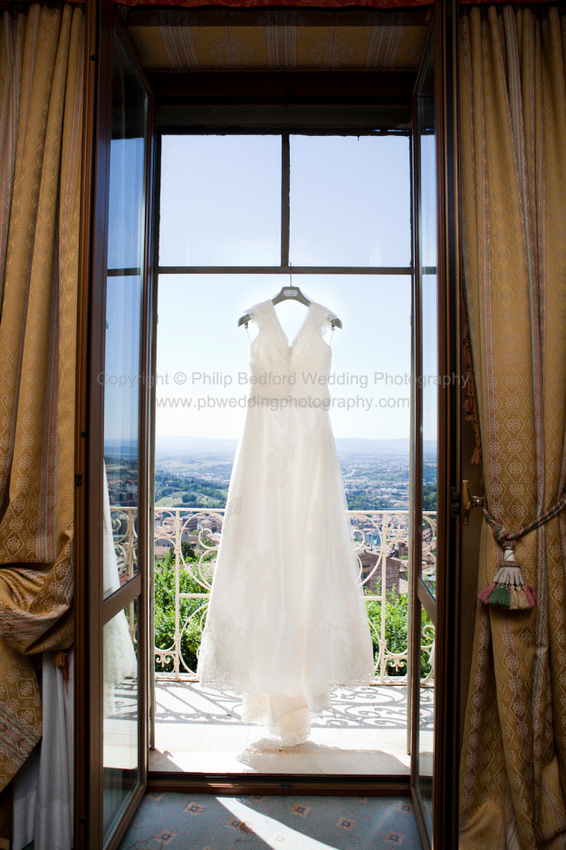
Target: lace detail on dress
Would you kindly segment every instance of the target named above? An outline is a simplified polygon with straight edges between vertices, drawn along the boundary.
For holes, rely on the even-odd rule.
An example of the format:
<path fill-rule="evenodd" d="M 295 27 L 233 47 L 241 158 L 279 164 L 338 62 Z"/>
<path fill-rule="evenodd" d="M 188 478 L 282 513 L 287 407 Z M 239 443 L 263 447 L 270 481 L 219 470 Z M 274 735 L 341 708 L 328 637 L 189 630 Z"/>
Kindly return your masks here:
<path fill-rule="evenodd" d="M 204 629 L 199 658 L 200 680 L 202 684 L 237 693 L 296 696 L 304 695 L 306 689 L 311 694 L 319 695 L 340 686 L 367 684 L 374 680 L 375 673 L 369 631 L 356 624 L 354 628 L 339 629 L 334 621 L 324 620 L 299 631 L 288 625 L 277 626 L 271 621 L 258 621 L 252 629 L 241 630 L 231 613 L 215 630 L 207 623 Z"/>
<path fill-rule="evenodd" d="M 225 517 L 227 519 L 231 517 L 240 513 L 243 501 L 243 496 L 232 496 L 228 501 L 226 506 Z"/>
<path fill-rule="evenodd" d="M 257 553 L 251 558 L 244 562 L 244 572 L 243 579 L 245 586 L 246 598 L 253 599 L 258 596 L 264 597 L 268 587 L 268 567 L 273 561 L 273 556 L 271 547 L 266 547 L 265 549 Z"/>
<path fill-rule="evenodd" d="M 227 526 L 232 523 L 234 517 L 241 513 L 243 502 L 243 497 L 239 495 L 237 496 L 230 496 L 227 502 L 223 522 L 223 531 L 226 531 Z"/>
<path fill-rule="evenodd" d="M 274 489 L 282 487 L 288 482 L 290 476 L 287 467 L 288 462 L 294 457 L 294 450 L 293 446 L 288 440 L 279 444 L 275 450 L 267 455 L 267 460 L 269 468 L 267 475 L 267 485 L 270 489 Z"/>

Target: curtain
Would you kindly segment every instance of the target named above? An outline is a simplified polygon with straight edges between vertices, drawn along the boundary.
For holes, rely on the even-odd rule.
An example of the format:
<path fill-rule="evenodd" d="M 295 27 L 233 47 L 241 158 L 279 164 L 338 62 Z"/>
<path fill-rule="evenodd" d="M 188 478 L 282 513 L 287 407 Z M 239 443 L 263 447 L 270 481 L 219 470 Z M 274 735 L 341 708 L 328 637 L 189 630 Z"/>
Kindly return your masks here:
<path fill-rule="evenodd" d="M 13 20 L 8 12 L 4 12 L 1 26 L 0 53 L 0 120 L 0 310 L 2 301 L 7 240 L 14 172 L 19 100 L 21 80 L 24 33 L 26 15 L 22 13 L 15 14 Z"/>
<path fill-rule="evenodd" d="M 32 843 L 34 850 L 73 850 L 73 787 L 74 655 L 72 649 L 68 656 L 67 676 L 63 675 L 61 667 L 56 664 L 56 653 L 45 651 L 42 655 L 41 688 L 44 732 L 43 738 L 14 778 L 13 797 L 13 832 L 11 850 L 22 850 Z"/>
<path fill-rule="evenodd" d="M 566 483 L 566 17 L 555 8 L 489 7 L 469 9 L 462 15 L 460 33 L 460 108 L 462 227 L 464 274 L 483 453 L 487 507 L 491 517 L 513 534 L 557 505 Z M 566 847 L 566 544 L 564 511 L 516 541 L 515 555 L 527 584 L 535 588 L 537 603 L 533 610 L 503 610 L 477 601 L 472 667 L 464 728 L 461 774 L 461 849 L 472 848 L 548 848 L 555 850 Z M 491 582 L 504 555 L 487 521 L 481 541 L 478 592 Z"/>
<path fill-rule="evenodd" d="M 0 167 L 3 179 L 0 200 L 0 257 L 4 265 L 0 343 L 0 659 L 0 791 L 12 779 L 42 735 L 42 711 L 33 655 L 49 650 L 66 650 L 73 642 L 71 607 L 73 588 L 72 551 L 76 341 L 82 123 L 84 15 L 81 7 L 52 4 L 29 6 L 26 11 L 4 12 L 1 25 L 0 78 L 3 82 L 0 103 Z"/>

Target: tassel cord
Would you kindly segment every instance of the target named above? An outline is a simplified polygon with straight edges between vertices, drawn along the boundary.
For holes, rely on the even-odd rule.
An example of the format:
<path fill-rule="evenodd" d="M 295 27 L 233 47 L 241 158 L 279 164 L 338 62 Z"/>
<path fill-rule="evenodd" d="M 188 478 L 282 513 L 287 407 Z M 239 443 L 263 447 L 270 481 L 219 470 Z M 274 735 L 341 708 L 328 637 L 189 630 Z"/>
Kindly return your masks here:
<path fill-rule="evenodd" d="M 501 523 L 497 522 L 484 506 L 483 513 L 485 518 L 492 530 L 495 539 L 501 548 L 505 551 L 503 563 L 497 571 L 493 581 L 482 590 L 478 597 L 483 603 L 494 607 L 511 611 L 528 611 L 536 606 L 536 597 L 534 589 L 525 583 L 520 566 L 515 562 L 514 551 L 516 541 L 528 533 L 544 524 L 559 514 L 566 506 L 566 489 L 559 499 L 550 509 L 516 531 L 512 533 Z"/>
<path fill-rule="evenodd" d="M 501 547 L 513 549 L 516 541 L 531 531 L 539 527 L 552 519 L 564 510 L 566 506 L 566 488 L 559 499 L 550 509 L 522 527 L 514 533 L 510 532 L 502 523 L 498 523 L 489 513 L 485 506 L 483 509 L 483 513 L 486 520 L 491 527 L 494 537 Z"/>

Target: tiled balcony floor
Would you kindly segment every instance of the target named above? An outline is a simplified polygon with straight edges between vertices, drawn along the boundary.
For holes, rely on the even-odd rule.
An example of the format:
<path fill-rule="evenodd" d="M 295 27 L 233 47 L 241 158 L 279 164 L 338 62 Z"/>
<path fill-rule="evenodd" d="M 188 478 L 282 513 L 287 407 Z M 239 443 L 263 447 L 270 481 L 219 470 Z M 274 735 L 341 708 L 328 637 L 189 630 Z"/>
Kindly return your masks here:
<path fill-rule="evenodd" d="M 150 770 L 228 773 L 233 772 L 339 774 L 407 774 L 411 768 L 407 748 L 406 713 L 406 686 L 366 686 L 351 690 L 341 689 L 333 693 L 332 708 L 314 718 L 310 740 L 297 747 L 279 749 L 275 738 L 263 727 L 243 725 L 240 719 L 240 698 L 232 694 L 203 687 L 194 682 L 157 681 L 155 685 L 156 699 L 156 747 L 150 754 Z M 426 724 L 428 715 L 432 723 L 433 689 L 426 689 L 420 716 Z"/>

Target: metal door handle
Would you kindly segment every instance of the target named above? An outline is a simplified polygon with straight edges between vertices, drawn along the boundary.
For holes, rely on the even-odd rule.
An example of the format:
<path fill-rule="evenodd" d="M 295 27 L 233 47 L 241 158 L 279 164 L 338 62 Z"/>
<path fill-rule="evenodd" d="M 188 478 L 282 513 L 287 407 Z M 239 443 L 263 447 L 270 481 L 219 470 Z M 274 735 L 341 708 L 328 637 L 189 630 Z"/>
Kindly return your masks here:
<path fill-rule="evenodd" d="M 465 525 L 467 525 L 469 521 L 469 514 L 472 508 L 477 507 L 484 507 L 485 503 L 485 496 L 475 496 L 470 493 L 468 485 L 468 480 L 463 480 L 462 485 L 463 520 Z"/>

